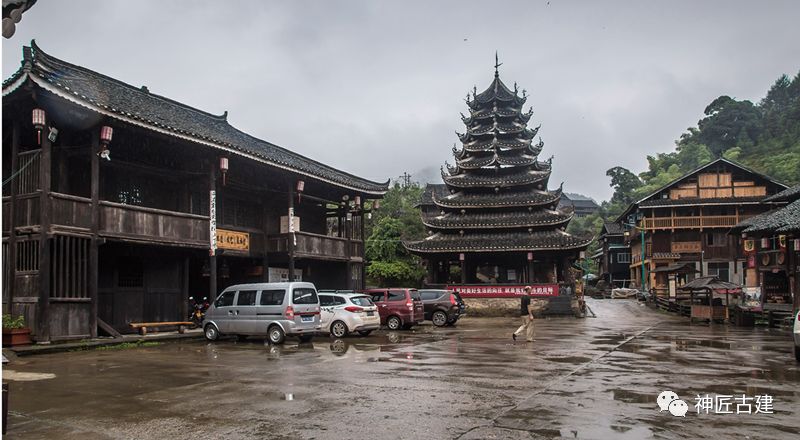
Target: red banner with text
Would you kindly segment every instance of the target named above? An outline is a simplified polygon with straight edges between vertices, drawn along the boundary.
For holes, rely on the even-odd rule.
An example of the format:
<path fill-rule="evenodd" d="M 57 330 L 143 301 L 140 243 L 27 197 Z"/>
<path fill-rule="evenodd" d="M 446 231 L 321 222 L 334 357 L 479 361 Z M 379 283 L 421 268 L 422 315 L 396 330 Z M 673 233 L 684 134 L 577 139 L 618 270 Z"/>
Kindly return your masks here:
<path fill-rule="evenodd" d="M 513 298 L 523 296 L 525 285 L 448 285 L 445 289 L 459 292 L 463 298 Z M 531 296 L 537 297 L 556 296 L 559 294 L 559 288 L 557 284 L 534 284 L 530 286 L 532 287 Z"/>

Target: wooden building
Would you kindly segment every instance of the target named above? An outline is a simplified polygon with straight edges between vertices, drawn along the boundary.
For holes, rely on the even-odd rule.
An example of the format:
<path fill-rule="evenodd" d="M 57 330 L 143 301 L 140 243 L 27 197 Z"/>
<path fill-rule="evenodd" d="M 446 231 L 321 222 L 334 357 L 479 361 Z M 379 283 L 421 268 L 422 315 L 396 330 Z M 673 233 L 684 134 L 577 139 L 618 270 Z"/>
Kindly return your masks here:
<path fill-rule="evenodd" d="M 673 267 L 685 267 L 685 263 L 692 263 L 700 276 L 711 275 L 736 284 L 745 284 L 745 257 L 734 239 L 727 234 L 730 229 L 741 221 L 764 212 L 767 208 L 759 202 L 766 197 L 782 191 L 787 187 L 762 174 L 727 159 L 721 158 L 700 167 L 668 184 L 629 206 L 616 221 L 627 228 L 627 241 L 631 254 L 630 276 L 640 287 L 642 282 L 641 265 L 645 265 L 645 288 L 667 289 L 670 271 L 658 268 Z M 641 231 L 644 231 L 644 256 L 642 250 Z M 692 275 L 687 273 L 687 281 Z"/>
<path fill-rule="evenodd" d="M 601 246 L 591 258 L 597 262 L 600 277 L 612 287 L 629 287 L 630 275 L 629 267 L 631 262 L 631 250 L 625 242 L 624 230 L 622 224 L 615 222 L 605 222 L 598 238 L 600 242 Z"/>
<path fill-rule="evenodd" d="M 756 293 L 760 300 L 762 310 L 766 312 L 782 312 L 787 315 L 794 310 L 800 309 L 800 184 L 763 200 L 764 209 L 769 211 L 739 223 L 731 231 L 732 237 L 738 242 L 746 257 L 746 286 Z"/>
<path fill-rule="evenodd" d="M 126 332 L 131 321 L 180 321 L 187 316 L 187 297 L 212 296 L 231 283 L 287 280 L 290 274 L 324 288 L 363 288 L 363 220 L 372 204 L 366 201 L 383 197 L 389 186 L 353 176 L 237 130 L 227 122 L 227 114 L 211 114 L 48 55 L 33 42 L 23 49 L 22 67 L 3 83 L 3 309 L 25 315 L 38 341 L 91 337 L 97 335 L 98 327 Z"/>
<path fill-rule="evenodd" d="M 503 296 L 521 292 L 520 285 L 537 284 L 535 291 L 544 296 L 557 295 L 560 286 L 574 282 L 570 268 L 592 239 L 573 236 L 564 231 L 574 214 L 572 209 L 562 210 L 557 209 L 562 190 L 548 190 L 552 162 L 538 160 L 544 142 L 534 142 L 539 128 L 527 128 L 533 110 L 523 111 L 527 95 L 505 86 L 496 70 L 494 80 L 482 94 L 474 90 L 471 99 L 467 100 L 469 116 L 461 115 L 467 131 L 459 135 L 461 149 L 453 148 L 455 164 L 442 171 L 443 185 L 428 185 L 421 203 L 422 220 L 429 230 L 429 236 L 420 241 L 404 243 L 409 251 L 422 257 L 427 267 L 426 284 L 456 286 L 466 296 Z M 510 291 L 505 286 L 513 286 Z"/>
<path fill-rule="evenodd" d="M 558 207 L 564 209 L 564 208 L 573 209 L 575 217 L 585 217 L 593 214 L 599 211 L 600 207 L 594 200 L 589 197 L 580 194 L 563 192 Z"/>

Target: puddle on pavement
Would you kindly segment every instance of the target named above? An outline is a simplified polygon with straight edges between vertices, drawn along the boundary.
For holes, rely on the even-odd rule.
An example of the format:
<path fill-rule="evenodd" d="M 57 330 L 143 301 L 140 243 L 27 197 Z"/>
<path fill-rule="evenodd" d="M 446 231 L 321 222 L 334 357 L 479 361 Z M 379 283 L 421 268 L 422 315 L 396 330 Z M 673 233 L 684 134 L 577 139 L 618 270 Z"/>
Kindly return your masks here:
<path fill-rule="evenodd" d="M 655 404 L 657 396 L 652 395 L 648 394 L 639 393 L 627 390 L 619 389 L 611 390 L 613 400 L 621 401 L 628 403 L 651 403 Z"/>
<path fill-rule="evenodd" d="M 592 360 L 592 359 L 588 357 L 574 356 L 569 356 L 565 357 L 545 357 L 544 359 L 551 362 L 566 363 L 576 365 L 583 364 L 588 362 Z"/>

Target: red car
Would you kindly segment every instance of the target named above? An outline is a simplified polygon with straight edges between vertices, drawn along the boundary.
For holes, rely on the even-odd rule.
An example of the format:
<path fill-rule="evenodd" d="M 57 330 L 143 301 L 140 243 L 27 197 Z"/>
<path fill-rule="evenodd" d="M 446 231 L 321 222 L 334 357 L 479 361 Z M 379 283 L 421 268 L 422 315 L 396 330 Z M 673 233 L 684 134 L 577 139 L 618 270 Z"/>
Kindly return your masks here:
<path fill-rule="evenodd" d="M 424 307 L 419 293 L 416 289 L 400 288 L 384 288 L 380 289 L 369 289 L 362 292 L 371 296 L 373 302 L 377 305 L 382 325 L 386 325 L 391 330 L 396 330 L 402 327 L 407 329 L 416 324 L 422 323 L 424 319 Z"/>

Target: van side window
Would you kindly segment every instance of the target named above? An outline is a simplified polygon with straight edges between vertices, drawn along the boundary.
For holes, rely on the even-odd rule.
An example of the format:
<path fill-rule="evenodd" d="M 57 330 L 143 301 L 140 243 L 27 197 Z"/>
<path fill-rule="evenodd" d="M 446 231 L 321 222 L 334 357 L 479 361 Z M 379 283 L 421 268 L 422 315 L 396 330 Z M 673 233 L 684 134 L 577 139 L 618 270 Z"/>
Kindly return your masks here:
<path fill-rule="evenodd" d="M 250 291 L 240 291 L 237 300 L 237 306 L 254 306 L 256 303 L 256 295 L 257 291 L 252 290 Z"/>
<path fill-rule="evenodd" d="M 284 299 L 285 291 L 280 289 L 278 290 L 264 290 L 261 292 L 260 305 L 265 306 L 269 306 L 282 305 Z"/>
<path fill-rule="evenodd" d="M 403 291 L 389 291 L 388 300 L 389 301 L 404 301 L 406 298 L 405 292 Z"/>
<path fill-rule="evenodd" d="M 235 291 L 224 292 L 215 302 L 215 307 L 224 307 L 233 305 L 234 297 L 236 293 Z"/>
<path fill-rule="evenodd" d="M 294 288 L 293 291 L 293 304 L 318 304 L 318 299 L 317 294 L 315 290 L 311 288 Z"/>

